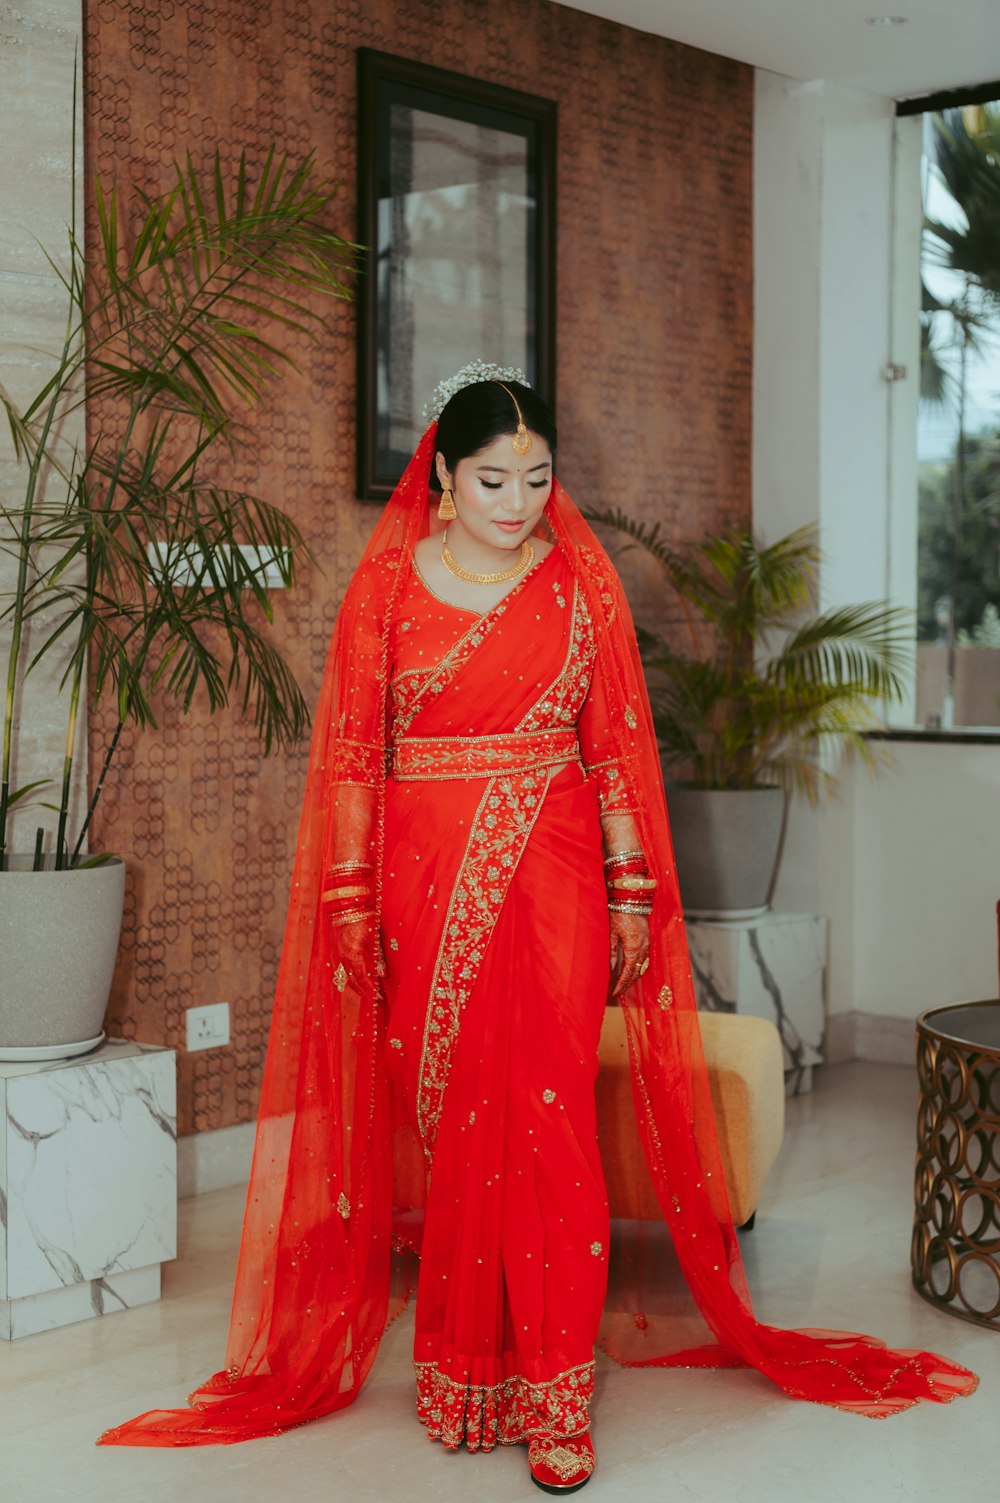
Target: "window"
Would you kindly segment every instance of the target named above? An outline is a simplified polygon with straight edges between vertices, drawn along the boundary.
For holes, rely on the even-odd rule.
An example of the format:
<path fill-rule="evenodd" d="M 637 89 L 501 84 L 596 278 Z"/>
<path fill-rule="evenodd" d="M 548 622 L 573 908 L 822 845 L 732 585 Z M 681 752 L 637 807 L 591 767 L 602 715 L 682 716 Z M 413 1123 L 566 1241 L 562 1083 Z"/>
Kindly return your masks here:
<path fill-rule="evenodd" d="M 1000 726 L 1000 101 L 960 105 L 922 114 L 921 372 L 917 432 L 918 527 L 917 546 L 917 722 L 928 727 Z"/>

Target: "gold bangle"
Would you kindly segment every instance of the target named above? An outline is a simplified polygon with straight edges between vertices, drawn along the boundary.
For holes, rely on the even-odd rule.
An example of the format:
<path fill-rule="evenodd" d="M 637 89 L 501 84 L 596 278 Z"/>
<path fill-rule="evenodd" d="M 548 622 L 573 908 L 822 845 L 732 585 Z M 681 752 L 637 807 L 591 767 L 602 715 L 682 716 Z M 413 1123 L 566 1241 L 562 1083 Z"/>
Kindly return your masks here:
<path fill-rule="evenodd" d="M 620 877 L 610 878 L 608 882 L 609 888 L 628 892 L 652 891 L 656 889 L 657 883 L 656 879 L 637 874 L 631 874 Z"/>
<path fill-rule="evenodd" d="M 331 877 L 341 873 L 372 869 L 372 862 L 368 860 L 351 859 L 332 864 L 327 871 L 327 875 Z"/>
<path fill-rule="evenodd" d="M 373 910 L 360 909 L 338 914 L 330 915 L 330 924 L 337 926 L 342 926 L 361 920 L 373 920 L 375 915 Z"/>
<path fill-rule="evenodd" d="M 645 854 L 643 850 L 639 849 L 634 849 L 625 851 L 614 853 L 605 858 L 604 863 L 606 867 L 616 864 L 621 864 L 631 860 L 640 859 L 645 859 Z"/>
<path fill-rule="evenodd" d="M 641 916 L 650 916 L 653 911 L 652 905 L 648 904 L 626 903 L 619 903 L 612 901 L 608 903 L 609 912 L 624 913 L 629 913 Z"/>
<path fill-rule="evenodd" d="M 351 898 L 371 895 L 371 884 L 330 888 L 323 892 L 322 897 L 324 901 L 339 899 L 345 900 Z"/>

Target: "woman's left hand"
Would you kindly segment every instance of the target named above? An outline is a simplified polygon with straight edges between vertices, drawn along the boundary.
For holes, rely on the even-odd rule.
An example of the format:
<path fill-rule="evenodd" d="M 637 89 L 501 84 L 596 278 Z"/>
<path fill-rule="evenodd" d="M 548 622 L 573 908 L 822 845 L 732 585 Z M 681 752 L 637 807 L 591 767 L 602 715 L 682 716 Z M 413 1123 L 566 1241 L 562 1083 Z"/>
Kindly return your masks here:
<path fill-rule="evenodd" d="M 650 947 L 650 932 L 648 919 L 644 916 L 613 911 L 609 913 L 610 923 L 611 951 L 610 957 L 611 970 L 614 981 L 611 996 L 618 996 L 634 983 L 645 969 Z"/>

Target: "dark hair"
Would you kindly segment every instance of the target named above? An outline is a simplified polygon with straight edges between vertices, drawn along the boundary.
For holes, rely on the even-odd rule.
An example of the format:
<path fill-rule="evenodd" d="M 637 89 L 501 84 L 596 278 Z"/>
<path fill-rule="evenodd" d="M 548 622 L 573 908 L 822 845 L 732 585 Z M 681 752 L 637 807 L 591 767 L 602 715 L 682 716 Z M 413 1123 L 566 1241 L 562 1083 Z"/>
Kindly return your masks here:
<path fill-rule="evenodd" d="M 546 440 L 554 455 L 556 444 L 556 424 L 548 404 L 530 388 L 514 381 L 501 384 L 489 379 L 463 387 L 449 399 L 438 420 L 436 447 L 443 454 L 447 468 L 452 474 L 459 461 L 477 453 L 503 435 L 516 433 L 517 414 L 512 395 L 520 409 L 527 428 Z M 436 474 L 432 468 L 431 483 L 434 489 L 440 488 Z"/>

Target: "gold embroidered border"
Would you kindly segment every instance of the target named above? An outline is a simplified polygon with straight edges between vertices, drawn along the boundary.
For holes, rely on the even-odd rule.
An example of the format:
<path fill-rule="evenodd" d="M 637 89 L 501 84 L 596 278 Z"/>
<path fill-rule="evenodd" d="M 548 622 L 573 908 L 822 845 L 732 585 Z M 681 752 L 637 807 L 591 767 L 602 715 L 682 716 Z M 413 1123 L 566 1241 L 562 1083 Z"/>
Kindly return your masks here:
<path fill-rule="evenodd" d="M 579 749 L 575 728 L 559 727 L 525 734 L 517 732 L 479 736 L 425 737 L 395 738 L 392 750 L 392 771 L 395 778 L 407 781 L 498 776 L 510 773 L 536 770 L 579 759 Z"/>
<path fill-rule="evenodd" d="M 391 681 L 392 722 L 394 727 L 408 725 L 413 717 L 411 713 L 411 707 L 421 692 L 423 683 L 435 670 L 433 666 L 401 670 Z"/>
<path fill-rule="evenodd" d="M 590 1424 L 589 1407 L 593 1395 L 595 1364 L 591 1361 L 567 1370 L 548 1382 L 534 1383 L 517 1373 L 494 1385 L 470 1385 L 440 1372 L 435 1363 L 415 1363 L 418 1417 L 433 1437 L 452 1447 L 464 1443 L 469 1450 L 490 1450 L 498 1443 L 513 1446 L 541 1433 L 567 1437 L 578 1433 Z"/>
<path fill-rule="evenodd" d="M 472 822 L 469 837 L 450 900 L 430 988 L 419 1074 L 417 1105 L 418 1126 L 428 1163 L 432 1161 L 437 1129 L 462 1016 L 516 867 L 541 807 L 551 772 L 546 770 L 493 778 L 488 782 Z"/>
<path fill-rule="evenodd" d="M 331 782 L 359 784 L 363 786 L 375 786 L 382 772 L 382 752 L 379 744 L 338 737 L 331 742 L 327 774 Z"/>
<path fill-rule="evenodd" d="M 526 763 L 516 758 L 516 765 L 508 766 L 494 766 L 484 769 L 467 769 L 457 770 L 453 767 L 449 770 L 430 772 L 420 774 L 408 772 L 404 775 L 394 774 L 399 781 L 448 781 L 489 778 L 500 776 L 515 776 L 527 772 L 539 772 L 563 766 L 579 760 L 579 756 L 572 754 L 551 755 Z"/>
<path fill-rule="evenodd" d="M 566 654 L 562 667 L 553 682 L 518 724 L 518 730 L 524 732 L 537 730 L 544 726 L 575 726 L 586 697 L 596 656 L 596 645 L 592 622 L 578 582 L 574 580 L 570 630 Z"/>
<path fill-rule="evenodd" d="M 394 682 L 394 729 L 397 735 L 404 734 L 412 723 L 427 693 L 441 693 L 455 677 L 500 619 L 544 561 L 542 560 L 526 573 L 506 596 L 489 611 L 477 619 L 430 672 L 417 683 L 401 674 Z"/>
<path fill-rule="evenodd" d="M 599 763 L 585 766 L 584 770 L 588 779 L 594 782 L 602 814 L 624 814 L 637 812 L 629 799 L 629 790 L 625 778 L 621 763 L 618 759 L 610 759 Z"/>

